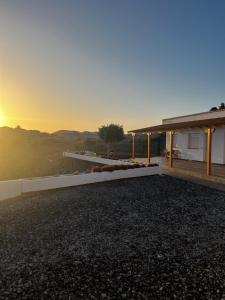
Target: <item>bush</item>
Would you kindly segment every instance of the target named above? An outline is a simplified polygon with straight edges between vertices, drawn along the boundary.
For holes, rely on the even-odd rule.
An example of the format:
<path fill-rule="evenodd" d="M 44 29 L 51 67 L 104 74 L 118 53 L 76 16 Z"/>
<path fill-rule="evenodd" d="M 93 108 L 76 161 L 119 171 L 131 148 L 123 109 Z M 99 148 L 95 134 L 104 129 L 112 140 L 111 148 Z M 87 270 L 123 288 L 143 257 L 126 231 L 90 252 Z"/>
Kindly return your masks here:
<path fill-rule="evenodd" d="M 131 170 L 132 169 L 135 169 L 136 168 L 136 164 L 134 164 L 130 165 Z"/>
<path fill-rule="evenodd" d="M 102 172 L 101 167 L 100 166 L 96 166 L 92 168 L 92 172 Z"/>
<path fill-rule="evenodd" d="M 134 166 L 134 168 L 139 168 L 141 166 L 137 163 L 135 163 Z"/>
<path fill-rule="evenodd" d="M 118 170 L 125 170 L 125 166 L 123 165 L 118 166 L 121 168 Z"/>
<path fill-rule="evenodd" d="M 155 163 L 151 163 L 146 166 L 148 167 L 154 167 L 159 165 Z"/>
<path fill-rule="evenodd" d="M 101 166 L 101 170 L 104 172 L 111 172 L 115 170 L 115 166 L 111 165 L 106 165 L 102 167 Z"/>
<path fill-rule="evenodd" d="M 121 170 L 121 165 L 114 165 L 114 169 L 117 170 Z"/>
<path fill-rule="evenodd" d="M 96 166 L 90 171 L 95 172 L 112 172 L 116 170 L 126 170 L 131 169 L 147 167 L 143 164 L 141 164 L 135 163 L 137 164 L 133 164 L 129 165 L 128 164 L 120 165 L 105 165 L 101 167 L 100 166 Z M 147 166 L 149 167 L 155 166 L 159 166 L 156 164 L 148 164 Z"/>

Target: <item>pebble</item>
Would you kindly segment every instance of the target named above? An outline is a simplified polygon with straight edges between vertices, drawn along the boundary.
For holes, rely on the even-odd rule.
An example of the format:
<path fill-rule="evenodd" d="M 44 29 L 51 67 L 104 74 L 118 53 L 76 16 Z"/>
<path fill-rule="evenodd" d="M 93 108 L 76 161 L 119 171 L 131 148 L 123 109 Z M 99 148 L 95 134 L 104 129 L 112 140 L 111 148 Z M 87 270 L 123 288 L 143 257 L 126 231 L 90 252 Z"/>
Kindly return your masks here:
<path fill-rule="evenodd" d="M 167 176 L 151 176 L 146 177 L 72 188 L 35 195 L 29 195 L 20 199 L 0 201 L 1 241 L 0 300 L 35 299 L 177 299 L 219 299 L 225 296 L 225 245 L 221 239 L 225 226 L 225 193 Z"/>

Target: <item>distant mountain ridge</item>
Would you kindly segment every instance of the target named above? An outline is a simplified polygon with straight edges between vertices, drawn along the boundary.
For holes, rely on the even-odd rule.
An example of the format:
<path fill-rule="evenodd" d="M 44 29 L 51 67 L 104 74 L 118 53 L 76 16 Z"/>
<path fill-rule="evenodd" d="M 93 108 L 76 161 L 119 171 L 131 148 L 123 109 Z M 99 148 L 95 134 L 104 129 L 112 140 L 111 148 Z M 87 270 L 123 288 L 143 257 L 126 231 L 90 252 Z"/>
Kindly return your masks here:
<path fill-rule="evenodd" d="M 52 133 L 42 132 L 38 130 L 30 130 L 24 129 L 19 126 L 15 128 L 4 126 L 5 127 L 0 127 L 0 136 L 8 136 L 19 135 L 40 136 L 47 137 L 51 138 L 51 137 L 68 140 L 69 139 L 99 139 L 98 133 L 96 132 L 82 131 L 84 132 L 69 130 L 59 130 L 55 132 Z"/>
<path fill-rule="evenodd" d="M 53 133 L 51 134 L 58 137 L 69 139 L 70 138 L 81 138 L 90 139 L 88 138 L 95 139 L 99 139 L 98 133 L 96 132 L 83 131 L 83 132 L 78 131 L 64 130 L 60 130 Z"/>

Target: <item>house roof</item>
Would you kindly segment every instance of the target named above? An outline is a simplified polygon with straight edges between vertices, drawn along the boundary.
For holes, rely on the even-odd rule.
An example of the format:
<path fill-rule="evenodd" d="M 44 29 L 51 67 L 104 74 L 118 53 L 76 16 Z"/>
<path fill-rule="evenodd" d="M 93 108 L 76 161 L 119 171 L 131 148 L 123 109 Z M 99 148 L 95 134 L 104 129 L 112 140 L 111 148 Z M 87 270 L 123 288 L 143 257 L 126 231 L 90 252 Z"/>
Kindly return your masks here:
<path fill-rule="evenodd" d="M 205 115 L 217 115 L 215 114 L 220 115 L 217 117 L 223 117 L 225 112 L 225 109 L 219 109 L 217 110 L 200 112 L 186 115 L 182 115 L 173 117 L 165 118 L 161 121 L 163 121 L 163 123 L 169 121 L 178 119 L 182 118 L 186 118 L 199 116 L 200 118 Z M 215 118 L 215 117 L 216 116 L 212 117 Z"/>
<path fill-rule="evenodd" d="M 173 123 L 169 124 L 162 124 L 154 126 L 128 131 L 130 133 L 138 133 L 157 132 L 164 132 L 172 130 L 186 129 L 193 128 L 203 128 L 216 127 L 220 126 L 225 125 L 225 117 L 221 117 L 219 118 L 214 118 L 199 120 L 190 121 Z"/>

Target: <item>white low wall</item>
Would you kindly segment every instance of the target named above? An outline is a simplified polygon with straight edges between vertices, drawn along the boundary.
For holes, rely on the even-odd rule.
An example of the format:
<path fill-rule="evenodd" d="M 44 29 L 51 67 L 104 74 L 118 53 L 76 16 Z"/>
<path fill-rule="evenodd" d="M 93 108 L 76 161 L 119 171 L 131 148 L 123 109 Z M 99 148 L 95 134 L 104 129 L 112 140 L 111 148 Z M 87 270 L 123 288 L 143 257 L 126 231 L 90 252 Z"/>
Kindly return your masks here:
<path fill-rule="evenodd" d="M 131 162 L 129 162 L 121 160 L 116 160 L 103 158 L 95 156 L 82 155 L 74 153 L 67 152 L 63 152 L 63 156 L 66 157 L 73 158 L 86 161 L 97 163 L 105 165 L 113 165 L 118 164 L 116 165 L 127 164 L 131 164 Z"/>
<path fill-rule="evenodd" d="M 92 173 L 76 175 L 63 175 L 59 176 L 43 177 L 30 179 L 26 179 L 7 181 L 0 181 L 0 200 L 18 196 L 23 193 L 41 191 L 75 186 L 114 180 L 121 179 L 136 177 L 148 176 L 151 175 L 162 174 L 161 169 L 157 166 L 155 167 L 151 167 L 139 168 L 127 170 L 121 170 L 110 172 L 106 172 Z"/>
<path fill-rule="evenodd" d="M 21 195 L 22 191 L 22 180 L 11 180 L 9 181 L 0 181 L 0 200 L 3 200 L 9 198 L 15 197 Z"/>

